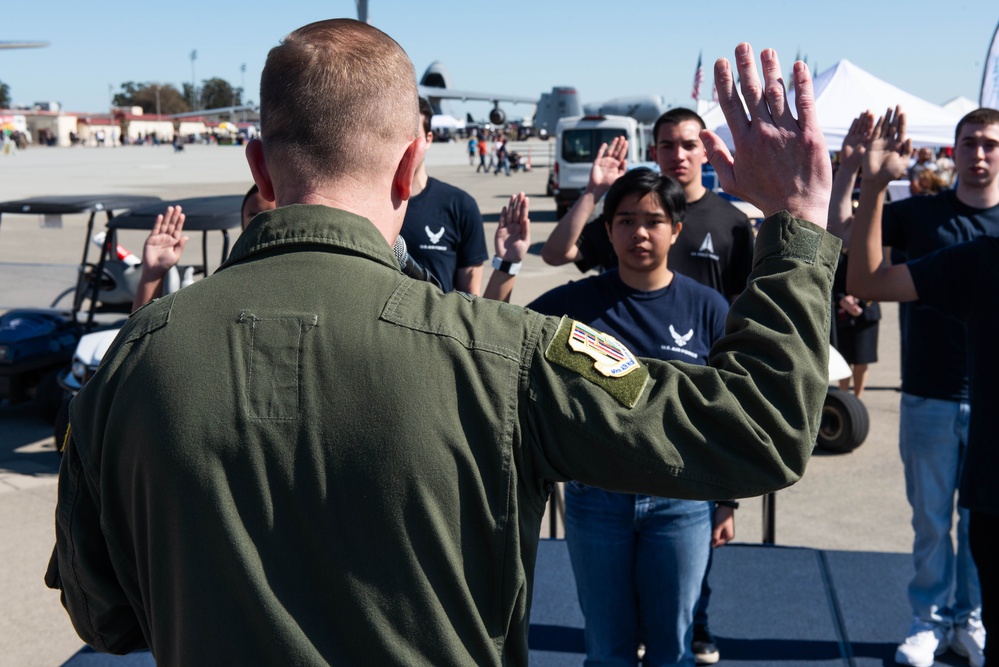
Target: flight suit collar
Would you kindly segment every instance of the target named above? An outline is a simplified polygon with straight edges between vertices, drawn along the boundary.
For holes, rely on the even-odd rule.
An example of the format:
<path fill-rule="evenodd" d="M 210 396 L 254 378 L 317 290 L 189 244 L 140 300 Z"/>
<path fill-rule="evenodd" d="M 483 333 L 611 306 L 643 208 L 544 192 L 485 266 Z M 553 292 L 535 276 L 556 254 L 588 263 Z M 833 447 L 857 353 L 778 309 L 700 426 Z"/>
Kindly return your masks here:
<path fill-rule="evenodd" d="M 397 269 L 399 265 L 392 249 L 378 230 L 368 219 L 349 212 L 327 206 L 297 204 L 282 207 L 258 214 L 235 242 L 232 251 L 223 268 L 242 261 L 254 255 L 276 248 L 290 248 L 296 245 L 326 246 L 329 251 L 345 250 L 351 254 L 361 255 L 378 262 Z"/>

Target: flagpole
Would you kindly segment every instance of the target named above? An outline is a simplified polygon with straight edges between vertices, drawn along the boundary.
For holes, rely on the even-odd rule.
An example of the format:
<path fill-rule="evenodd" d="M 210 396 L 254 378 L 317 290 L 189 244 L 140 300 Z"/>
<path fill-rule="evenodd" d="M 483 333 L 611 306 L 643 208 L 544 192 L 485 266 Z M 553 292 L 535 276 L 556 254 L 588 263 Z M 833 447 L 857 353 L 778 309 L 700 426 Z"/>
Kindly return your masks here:
<path fill-rule="evenodd" d="M 980 91 L 979 102 L 980 107 L 999 108 L 999 24 L 997 24 L 986 58 Z"/>
<path fill-rule="evenodd" d="M 699 53 L 697 64 L 695 71 L 694 83 L 691 95 L 695 102 L 695 107 L 698 100 L 699 101 L 700 87 L 704 80 L 702 61 L 703 51 L 702 49 Z"/>

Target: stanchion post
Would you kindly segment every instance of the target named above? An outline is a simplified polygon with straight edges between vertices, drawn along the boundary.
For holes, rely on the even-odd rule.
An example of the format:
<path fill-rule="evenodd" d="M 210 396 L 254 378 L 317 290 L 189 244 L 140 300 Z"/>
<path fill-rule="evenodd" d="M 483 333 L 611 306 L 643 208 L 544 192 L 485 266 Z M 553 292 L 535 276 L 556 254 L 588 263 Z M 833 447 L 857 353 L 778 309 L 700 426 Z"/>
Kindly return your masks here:
<path fill-rule="evenodd" d="M 565 519 L 565 507 L 564 498 L 562 494 L 562 484 L 556 484 L 549 498 L 548 505 L 549 533 L 549 539 L 558 539 L 558 527 L 560 519 L 564 527 Z"/>
<path fill-rule="evenodd" d="M 762 543 L 772 545 L 776 544 L 776 494 L 772 492 L 762 496 L 762 510 L 763 514 L 762 521 Z"/>

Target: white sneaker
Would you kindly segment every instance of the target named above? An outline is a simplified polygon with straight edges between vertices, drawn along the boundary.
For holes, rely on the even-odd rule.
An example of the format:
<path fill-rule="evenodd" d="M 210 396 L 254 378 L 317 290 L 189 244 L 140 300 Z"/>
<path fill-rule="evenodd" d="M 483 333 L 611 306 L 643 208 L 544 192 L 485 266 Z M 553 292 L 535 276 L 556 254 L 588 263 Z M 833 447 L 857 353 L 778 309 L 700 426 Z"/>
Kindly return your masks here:
<path fill-rule="evenodd" d="M 948 630 L 946 626 L 923 622 L 917 619 L 913 623 L 905 640 L 898 646 L 895 657 L 896 663 L 913 667 L 932 667 L 935 661 L 935 657 L 945 652 L 948 647 Z"/>
<path fill-rule="evenodd" d="M 961 656 L 967 658 L 971 667 L 983 667 L 985 661 L 983 653 L 986 637 L 986 633 L 980 620 L 974 619 L 968 619 L 965 623 L 955 628 L 951 647 L 954 652 Z"/>

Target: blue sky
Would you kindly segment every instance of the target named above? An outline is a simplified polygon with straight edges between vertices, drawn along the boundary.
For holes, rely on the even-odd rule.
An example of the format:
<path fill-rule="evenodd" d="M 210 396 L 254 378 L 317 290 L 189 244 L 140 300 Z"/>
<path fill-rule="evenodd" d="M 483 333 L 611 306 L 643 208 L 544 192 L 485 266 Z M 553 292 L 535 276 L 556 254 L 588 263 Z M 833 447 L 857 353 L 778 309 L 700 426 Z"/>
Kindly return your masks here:
<path fill-rule="evenodd" d="M 750 41 L 756 49 L 777 48 L 786 72 L 798 51 L 821 70 L 844 58 L 912 93 L 939 104 L 960 95 L 977 100 L 986 50 L 999 19 L 999 4 L 994 0 L 956 0 L 952 3 L 923 0 L 842 0 L 837 3 L 778 0 L 694 2 L 656 1 L 615 4 L 593 0 L 440 0 L 434 1 L 370 0 L 370 21 L 396 39 L 411 55 L 418 77 L 433 59 L 444 62 L 457 88 L 533 96 L 556 85 L 575 85 L 585 103 L 627 95 L 656 94 L 673 103 L 688 105 L 698 53 L 703 50 L 706 80 L 701 97 L 710 98 L 711 65 L 717 57 L 730 57 L 737 41 Z M 268 50 L 286 33 L 313 20 L 357 15 L 353 0 L 214 3 L 173 0 L 169 3 L 99 4 L 51 0 L 42 4 L 6 2 L 0 40 L 34 39 L 52 42 L 47 49 L 0 50 L 0 80 L 9 85 L 15 104 L 57 100 L 69 111 L 102 111 L 109 106 L 109 85 L 115 92 L 124 81 L 171 83 L 178 87 L 192 79 L 190 51 L 197 50 L 194 72 L 197 80 L 218 76 L 238 86 L 244 81 L 239 67 L 245 63 L 246 99 L 257 100 L 258 77 Z M 456 107 L 484 117 L 489 105 L 482 103 Z M 511 118 L 529 113 L 529 107 L 504 105 Z"/>

